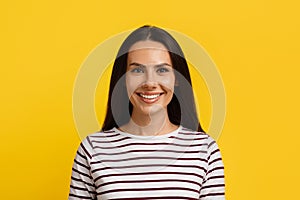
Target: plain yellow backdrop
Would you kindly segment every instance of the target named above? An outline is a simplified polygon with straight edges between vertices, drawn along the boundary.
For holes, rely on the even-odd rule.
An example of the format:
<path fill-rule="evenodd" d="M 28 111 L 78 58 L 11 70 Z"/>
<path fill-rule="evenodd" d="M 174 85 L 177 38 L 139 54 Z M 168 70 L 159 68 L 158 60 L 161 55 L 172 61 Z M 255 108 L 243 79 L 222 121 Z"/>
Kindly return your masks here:
<path fill-rule="evenodd" d="M 1 199 L 23 199 L 38 200 L 67 199 L 72 163 L 80 139 L 76 131 L 72 110 L 72 94 L 74 81 L 81 64 L 92 49 L 109 37 L 145 24 L 150 24 L 172 29 L 190 36 L 205 48 L 217 65 L 223 79 L 227 97 L 227 111 L 225 125 L 218 142 L 224 159 L 226 180 L 226 195 L 229 200 L 297 199 L 300 176 L 299 148 L 300 144 L 299 112 L 300 40 L 300 23 L 299 2 L 295 0 L 278 1 L 264 0 L 240 1 L 236 0 L 218 1 L 187 0 L 183 1 L 118 1 L 40 1 L 34 0 L 23 1 L 17 0 L 1 2 L 1 66 L 0 70 L 1 114 L 1 127 L 0 160 L 1 181 L 0 189 Z M 204 112 L 203 122 L 207 127 L 210 112 L 208 107 Z M 101 108 L 98 114 L 101 119 Z"/>

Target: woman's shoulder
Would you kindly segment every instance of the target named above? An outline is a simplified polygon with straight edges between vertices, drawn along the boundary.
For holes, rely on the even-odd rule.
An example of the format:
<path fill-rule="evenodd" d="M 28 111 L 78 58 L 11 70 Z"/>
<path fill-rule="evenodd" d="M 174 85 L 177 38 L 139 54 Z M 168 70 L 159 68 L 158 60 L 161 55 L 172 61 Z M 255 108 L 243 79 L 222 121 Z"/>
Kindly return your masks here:
<path fill-rule="evenodd" d="M 86 144 L 90 144 L 90 146 L 93 142 L 97 141 L 106 140 L 108 140 L 106 139 L 117 135 L 116 131 L 114 129 L 114 128 L 110 130 L 100 130 L 96 132 L 88 134 L 85 138 L 83 138 L 81 143 Z"/>
<path fill-rule="evenodd" d="M 209 135 L 207 133 L 199 131 L 197 131 L 187 128 L 183 126 L 181 126 L 181 130 L 180 128 L 179 132 L 184 134 L 187 135 L 196 135 L 205 137 L 209 137 Z"/>
<path fill-rule="evenodd" d="M 84 138 L 81 141 L 79 146 L 79 150 L 83 149 L 82 150 L 90 153 L 94 151 L 96 146 L 101 143 L 110 143 L 113 138 L 118 135 L 113 129 L 110 130 L 104 131 L 102 130 L 89 134 Z"/>
<path fill-rule="evenodd" d="M 89 142 L 93 141 L 96 141 L 105 139 L 107 140 L 109 138 L 113 138 L 113 137 L 118 135 L 116 131 L 115 132 L 115 128 L 113 128 L 109 130 L 100 130 L 96 132 L 89 134 L 88 134 L 84 140 L 91 141 Z"/>
<path fill-rule="evenodd" d="M 201 131 L 197 131 L 184 127 L 182 127 L 179 132 L 179 134 L 190 136 L 195 136 L 193 137 L 201 138 L 207 142 L 209 144 L 216 143 L 216 141 L 207 133 Z"/>

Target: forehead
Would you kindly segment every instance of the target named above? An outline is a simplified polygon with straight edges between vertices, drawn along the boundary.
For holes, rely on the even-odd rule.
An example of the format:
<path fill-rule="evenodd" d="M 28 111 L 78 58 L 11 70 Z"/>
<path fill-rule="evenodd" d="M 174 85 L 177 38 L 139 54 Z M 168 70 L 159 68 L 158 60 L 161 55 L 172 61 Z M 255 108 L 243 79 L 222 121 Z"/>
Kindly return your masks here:
<path fill-rule="evenodd" d="M 145 40 L 147 41 L 141 41 L 137 42 L 130 47 L 129 52 L 141 49 L 156 49 L 165 50 L 167 51 L 166 47 L 161 43 L 149 40 Z"/>
<path fill-rule="evenodd" d="M 171 64 L 170 56 L 168 51 L 164 45 L 158 42 L 150 41 L 140 41 L 131 46 L 130 50 L 129 48 L 128 58 L 128 62 L 138 62 L 142 64 L 148 64 L 153 63 L 153 64 L 157 63 L 166 62 Z"/>

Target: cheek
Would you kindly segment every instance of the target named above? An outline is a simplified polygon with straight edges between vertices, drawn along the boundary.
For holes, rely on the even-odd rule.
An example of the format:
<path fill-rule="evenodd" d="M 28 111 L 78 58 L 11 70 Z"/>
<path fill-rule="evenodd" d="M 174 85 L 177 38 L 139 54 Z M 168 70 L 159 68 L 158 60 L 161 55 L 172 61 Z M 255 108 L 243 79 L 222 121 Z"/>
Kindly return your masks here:
<path fill-rule="evenodd" d="M 166 89 L 174 91 L 175 79 L 175 77 L 173 76 L 168 76 L 161 78 L 160 82 Z"/>
<path fill-rule="evenodd" d="M 134 91 L 140 86 L 143 80 L 141 79 L 143 78 L 137 77 L 126 76 L 126 85 L 127 91 L 129 96 L 131 96 Z"/>

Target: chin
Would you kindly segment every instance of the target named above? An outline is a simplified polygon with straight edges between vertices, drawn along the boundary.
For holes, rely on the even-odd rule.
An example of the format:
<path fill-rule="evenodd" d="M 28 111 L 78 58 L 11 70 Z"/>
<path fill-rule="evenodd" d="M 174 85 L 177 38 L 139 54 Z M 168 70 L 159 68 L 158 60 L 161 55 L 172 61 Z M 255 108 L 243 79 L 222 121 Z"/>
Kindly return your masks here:
<path fill-rule="evenodd" d="M 147 115 L 151 115 L 162 112 L 163 111 L 167 110 L 167 107 L 165 107 L 159 104 L 155 104 L 150 106 L 140 108 L 141 113 Z"/>

